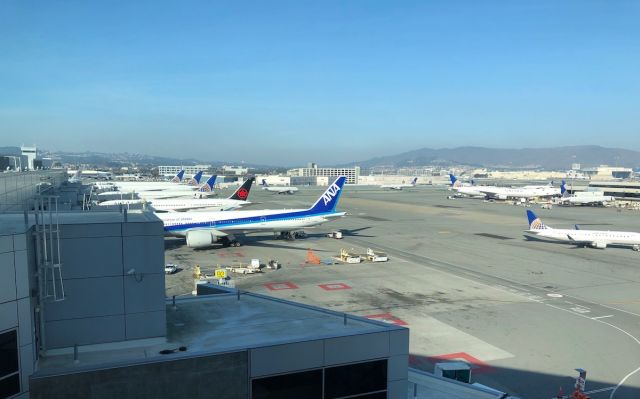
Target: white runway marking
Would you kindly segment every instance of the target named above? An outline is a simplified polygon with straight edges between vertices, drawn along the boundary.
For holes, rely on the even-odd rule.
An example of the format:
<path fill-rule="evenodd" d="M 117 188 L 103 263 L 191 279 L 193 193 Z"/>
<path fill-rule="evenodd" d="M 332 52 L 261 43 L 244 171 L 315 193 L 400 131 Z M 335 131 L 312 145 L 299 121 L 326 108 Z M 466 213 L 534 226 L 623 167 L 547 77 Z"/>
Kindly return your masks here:
<path fill-rule="evenodd" d="M 595 320 L 605 318 L 613 317 L 615 315 L 606 315 L 604 316 L 592 317 L 591 319 Z"/>

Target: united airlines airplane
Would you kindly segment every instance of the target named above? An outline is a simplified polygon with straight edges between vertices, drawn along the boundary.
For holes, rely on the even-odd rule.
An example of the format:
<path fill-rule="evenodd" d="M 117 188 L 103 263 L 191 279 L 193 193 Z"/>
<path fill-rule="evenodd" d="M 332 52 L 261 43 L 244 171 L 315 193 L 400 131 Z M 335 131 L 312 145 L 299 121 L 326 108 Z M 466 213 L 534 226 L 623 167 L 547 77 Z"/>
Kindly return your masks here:
<path fill-rule="evenodd" d="M 262 184 L 262 189 L 267 191 L 274 192 L 280 194 L 293 194 L 298 191 L 298 187 L 280 186 L 269 186 L 266 180 L 267 179 L 262 179 L 261 186 Z"/>
<path fill-rule="evenodd" d="M 339 176 L 310 208 L 306 209 L 280 210 L 257 210 L 245 211 L 172 213 L 156 214 L 164 223 L 165 234 L 169 235 L 185 237 L 188 246 L 192 248 L 200 248 L 207 247 L 216 242 L 236 246 L 241 245 L 235 240 L 234 233 L 269 232 L 279 232 L 285 236 L 290 236 L 292 231 L 322 224 L 336 218 L 344 216 L 346 212 L 337 212 L 335 208 L 341 195 L 345 180 L 345 176 Z"/>
<path fill-rule="evenodd" d="M 153 210 L 157 212 L 167 212 L 184 211 L 196 209 L 205 209 L 211 211 L 226 211 L 240 208 L 242 206 L 251 204 L 247 199 L 254 181 L 256 177 L 251 177 L 244 182 L 229 198 L 188 198 L 182 197 L 165 199 L 165 198 L 126 199 L 105 201 L 98 204 L 100 206 L 129 205 L 146 203 Z M 215 184 L 216 176 L 214 175 L 198 190 L 204 193 L 211 193 L 211 187 Z"/>
<path fill-rule="evenodd" d="M 418 179 L 418 177 L 414 177 L 410 183 L 408 184 L 397 184 L 381 185 L 380 188 L 386 188 L 394 190 L 401 190 L 404 188 L 411 188 L 416 186 L 416 183 Z"/>
<path fill-rule="evenodd" d="M 603 249 L 610 245 L 616 245 L 631 246 L 633 250 L 640 251 L 640 233 L 634 232 L 615 231 L 585 230 L 579 229 L 576 224 L 576 229 L 554 229 L 546 225 L 537 217 L 533 211 L 527 209 L 527 215 L 529 224 L 529 228 L 526 232 L 533 235 L 554 240 L 572 243 L 577 245 L 588 246 L 595 248 Z"/>

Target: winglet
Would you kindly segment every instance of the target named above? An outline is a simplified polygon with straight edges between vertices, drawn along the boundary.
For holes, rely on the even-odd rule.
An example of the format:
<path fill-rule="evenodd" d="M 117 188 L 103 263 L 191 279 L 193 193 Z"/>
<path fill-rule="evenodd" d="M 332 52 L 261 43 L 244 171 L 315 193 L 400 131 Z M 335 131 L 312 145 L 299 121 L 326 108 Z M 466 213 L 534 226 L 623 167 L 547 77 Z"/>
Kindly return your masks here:
<path fill-rule="evenodd" d="M 346 176 L 339 176 L 326 190 L 309 210 L 315 213 L 323 213 L 334 212 L 342 192 L 342 190 L 346 180 Z"/>
<path fill-rule="evenodd" d="M 203 173 L 203 171 L 199 171 L 188 181 L 188 185 L 192 186 L 196 186 L 200 184 L 200 181 L 202 177 Z"/>
<path fill-rule="evenodd" d="M 213 175 L 196 191 L 201 192 L 212 192 L 215 185 L 215 182 L 217 178 L 217 175 Z"/>
<path fill-rule="evenodd" d="M 255 180 L 255 176 L 252 176 L 243 183 L 229 198 L 230 199 L 245 201 L 247 200 L 252 186 Z"/>
<path fill-rule="evenodd" d="M 184 170 L 180 170 L 172 179 L 171 181 L 176 183 L 180 183 L 182 180 L 184 176 Z"/>
<path fill-rule="evenodd" d="M 537 230 L 546 229 L 548 228 L 536 215 L 533 211 L 529 210 L 526 211 L 527 215 L 529 224 L 529 229 L 532 230 Z"/>

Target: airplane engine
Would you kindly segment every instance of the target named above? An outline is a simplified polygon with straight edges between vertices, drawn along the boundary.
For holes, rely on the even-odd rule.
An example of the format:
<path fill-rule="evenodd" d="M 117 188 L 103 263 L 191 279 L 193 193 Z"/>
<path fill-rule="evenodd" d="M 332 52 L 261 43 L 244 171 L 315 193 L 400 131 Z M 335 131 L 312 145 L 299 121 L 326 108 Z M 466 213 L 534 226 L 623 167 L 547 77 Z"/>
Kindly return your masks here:
<path fill-rule="evenodd" d="M 189 231 L 186 236 L 186 242 L 188 247 L 193 248 L 203 248 L 211 245 L 217 241 L 217 237 L 212 234 L 208 231 L 203 230 L 199 231 Z"/>
<path fill-rule="evenodd" d="M 603 242 L 594 242 L 590 245 L 594 248 L 601 249 L 605 249 L 607 246 L 607 244 Z"/>

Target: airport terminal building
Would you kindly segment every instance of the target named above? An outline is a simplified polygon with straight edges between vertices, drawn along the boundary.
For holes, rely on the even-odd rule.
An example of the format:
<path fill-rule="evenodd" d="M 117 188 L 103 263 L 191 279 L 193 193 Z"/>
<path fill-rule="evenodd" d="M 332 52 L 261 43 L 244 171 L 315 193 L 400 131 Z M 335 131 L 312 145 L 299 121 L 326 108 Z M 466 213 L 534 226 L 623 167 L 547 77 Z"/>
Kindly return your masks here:
<path fill-rule="evenodd" d="M 358 184 L 360 173 L 360 167 L 357 166 L 352 168 L 319 168 L 316 164 L 312 164 L 308 167 L 291 169 L 287 171 L 287 176 L 294 177 L 327 177 L 329 182 L 340 176 L 346 176 L 346 184 Z"/>

